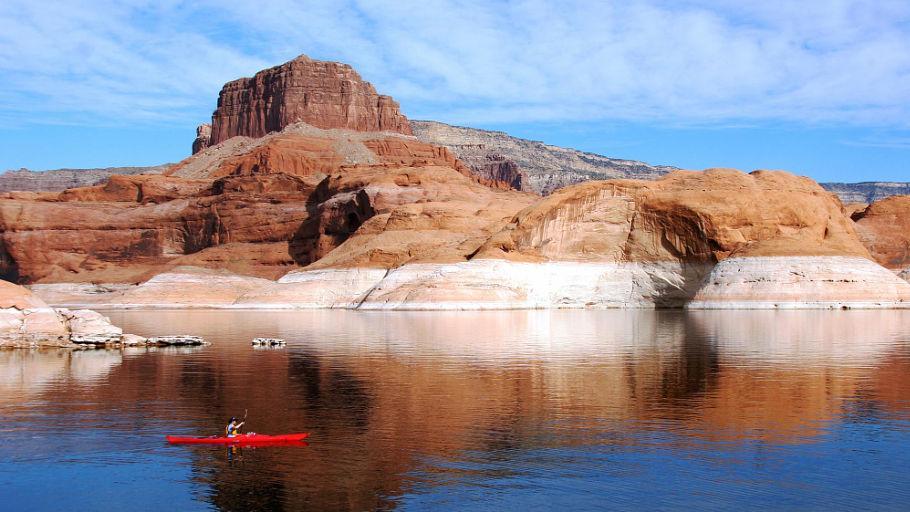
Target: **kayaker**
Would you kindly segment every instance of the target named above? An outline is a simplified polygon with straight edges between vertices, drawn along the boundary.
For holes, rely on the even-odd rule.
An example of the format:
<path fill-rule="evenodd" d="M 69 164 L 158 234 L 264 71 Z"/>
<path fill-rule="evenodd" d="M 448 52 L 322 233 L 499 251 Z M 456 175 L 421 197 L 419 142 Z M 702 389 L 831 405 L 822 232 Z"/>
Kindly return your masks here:
<path fill-rule="evenodd" d="M 227 437 L 233 437 L 239 434 L 241 428 L 245 422 L 243 421 L 238 423 L 235 417 L 231 417 L 230 421 L 225 430 Z"/>

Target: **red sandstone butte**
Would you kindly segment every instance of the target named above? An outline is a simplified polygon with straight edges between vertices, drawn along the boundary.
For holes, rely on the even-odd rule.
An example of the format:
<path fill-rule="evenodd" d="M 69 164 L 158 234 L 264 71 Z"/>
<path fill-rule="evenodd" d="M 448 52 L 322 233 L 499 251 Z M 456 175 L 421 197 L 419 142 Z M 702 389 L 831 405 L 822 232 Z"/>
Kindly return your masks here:
<path fill-rule="evenodd" d="M 289 125 L 300 122 L 324 129 L 343 128 L 361 131 L 386 131 L 412 135 L 408 119 L 399 112 L 399 105 L 389 96 L 381 95 L 351 67 L 343 63 L 316 61 L 302 55 L 286 63 L 258 72 L 251 78 L 242 78 L 226 83 L 220 92 L 217 107 L 212 116 L 211 135 L 208 144 L 198 141 L 194 145 L 194 152 L 236 136 L 261 137 L 272 132 L 280 131 Z"/>

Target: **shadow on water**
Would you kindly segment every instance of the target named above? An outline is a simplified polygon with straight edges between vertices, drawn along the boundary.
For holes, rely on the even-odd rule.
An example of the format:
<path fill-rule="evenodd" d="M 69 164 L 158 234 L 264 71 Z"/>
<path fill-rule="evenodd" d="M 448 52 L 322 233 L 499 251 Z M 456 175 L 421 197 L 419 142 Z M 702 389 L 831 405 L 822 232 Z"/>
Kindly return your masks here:
<path fill-rule="evenodd" d="M 350 428 L 364 430 L 368 428 L 371 411 L 371 399 L 367 386 L 356 377 L 352 372 L 340 367 L 322 365 L 314 352 L 291 350 L 288 357 L 288 376 L 291 395 L 298 399 L 307 413 L 320 423 L 336 425 L 341 419 Z"/>

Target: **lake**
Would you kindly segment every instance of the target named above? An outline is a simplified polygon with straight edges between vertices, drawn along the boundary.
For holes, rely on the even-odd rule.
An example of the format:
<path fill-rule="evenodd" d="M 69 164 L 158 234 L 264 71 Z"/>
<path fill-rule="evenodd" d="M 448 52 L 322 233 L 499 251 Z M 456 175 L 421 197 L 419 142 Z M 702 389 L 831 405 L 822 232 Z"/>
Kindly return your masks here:
<path fill-rule="evenodd" d="M 317 311 L 105 311 L 125 331 L 143 335 L 190 334 L 205 336 L 211 347 L 165 349 L 0 351 L 0 492 L 4 510 L 531 510 L 680 509 L 899 510 L 910 501 L 910 311 L 573 311 L 377 312 Z M 237 448 L 166 445 L 164 434 L 209 435 L 221 432 L 229 417 L 247 414 L 246 430 L 262 433 L 311 432 L 308 446 Z M 253 349 L 250 340 L 261 336 L 287 339 L 285 348 Z"/>

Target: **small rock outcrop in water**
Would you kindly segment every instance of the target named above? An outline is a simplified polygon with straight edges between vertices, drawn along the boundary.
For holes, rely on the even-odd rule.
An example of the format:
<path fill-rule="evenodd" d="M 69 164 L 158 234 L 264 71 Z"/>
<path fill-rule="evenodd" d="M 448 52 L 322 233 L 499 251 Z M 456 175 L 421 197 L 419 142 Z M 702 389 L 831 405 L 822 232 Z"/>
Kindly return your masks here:
<path fill-rule="evenodd" d="M 169 336 L 159 336 L 147 338 L 147 344 L 151 346 L 199 346 L 207 344 L 202 337 L 189 335 L 171 335 Z"/>
<path fill-rule="evenodd" d="M 283 339 L 277 338 L 254 338 L 251 343 L 252 346 L 257 347 L 272 347 L 285 346 L 287 342 Z"/>
<path fill-rule="evenodd" d="M 210 145 L 216 145 L 235 136 L 258 137 L 279 131 L 292 124 L 302 122 L 323 129 L 342 128 L 360 131 L 378 131 L 395 132 L 408 135 L 412 134 L 407 118 L 400 113 L 398 104 L 389 96 L 379 95 L 371 84 L 365 81 L 350 66 L 341 63 L 317 61 L 302 55 L 290 62 L 258 72 L 251 78 L 243 78 L 226 83 L 219 95 L 218 105 L 212 117 Z"/>

